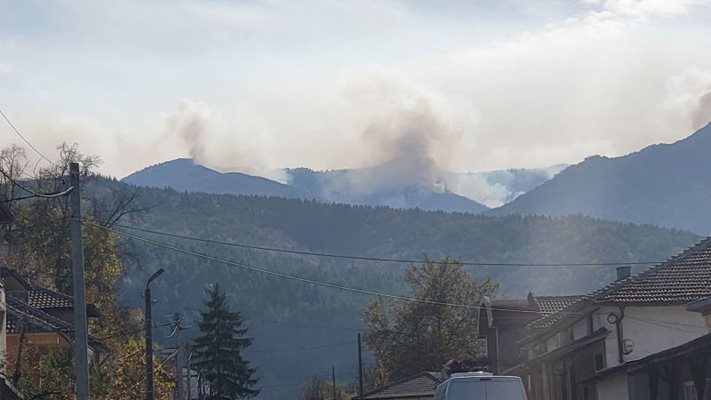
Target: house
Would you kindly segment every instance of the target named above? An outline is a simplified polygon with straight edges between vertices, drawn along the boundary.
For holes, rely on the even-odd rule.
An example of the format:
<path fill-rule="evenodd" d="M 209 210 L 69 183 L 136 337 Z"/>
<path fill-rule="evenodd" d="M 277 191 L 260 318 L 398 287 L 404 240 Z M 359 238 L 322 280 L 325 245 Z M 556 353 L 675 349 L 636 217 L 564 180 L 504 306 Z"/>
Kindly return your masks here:
<path fill-rule="evenodd" d="M 492 301 L 486 297 L 481 305 L 481 310 L 478 323 L 479 337 L 486 340 L 487 350 L 488 371 L 497 374 L 514 366 L 525 360 L 524 354 L 514 344 L 523 338 L 526 326 L 548 314 L 557 312 L 580 300 L 583 296 L 536 296 L 530 291 L 526 299 L 496 299 Z"/>
<path fill-rule="evenodd" d="M 711 237 L 680 254 L 636 276 L 631 276 L 629 267 L 618 267 L 618 279 L 600 290 L 578 298 L 559 310 L 550 312 L 526 325 L 519 339 L 509 338 L 507 343 L 499 344 L 499 348 L 515 346 L 523 352 L 522 361 L 514 365 L 508 364 L 499 373 L 521 376 L 531 400 L 697 399 L 707 377 L 711 377 L 704 358 L 696 359 L 694 355 L 705 354 L 711 341 L 707 336 L 708 303 L 702 303 L 711 296 Z M 494 319 L 493 326 L 499 323 Z"/>
<path fill-rule="evenodd" d="M 391 384 L 370 392 L 363 395 L 362 400 L 432 400 L 437 386 L 444 380 L 442 374 L 437 372 L 424 372 Z"/>
<path fill-rule="evenodd" d="M 73 321 L 73 301 L 72 297 L 35 285 L 21 276 L 15 271 L 5 268 L 1 268 L 3 304 L 5 308 L 0 341 L 0 346 L 4 350 L 5 362 L 8 371 L 12 371 L 18 355 L 22 349 L 34 349 L 33 356 L 39 358 L 43 354 L 55 348 L 67 348 L 72 345 L 74 332 Z M 96 360 L 103 354 L 107 353 L 106 347 L 99 341 L 90 337 L 90 355 Z M 87 314 L 90 318 L 99 317 L 95 307 L 91 306 L 87 308 Z"/>

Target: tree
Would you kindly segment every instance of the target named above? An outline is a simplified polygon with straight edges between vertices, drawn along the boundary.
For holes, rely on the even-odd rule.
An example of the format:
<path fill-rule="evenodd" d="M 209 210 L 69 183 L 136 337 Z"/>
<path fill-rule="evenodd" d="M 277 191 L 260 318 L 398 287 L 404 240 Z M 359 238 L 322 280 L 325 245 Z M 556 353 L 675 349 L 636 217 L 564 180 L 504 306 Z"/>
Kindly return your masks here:
<path fill-rule="evenodd" d="M 380 298 L 374 300 L 365 308 L 364 317 L 368 330 L 364 337 L 366 344 L 374 350 L 376 361 L 376 382 L 381 385 L 425 371 L 440 371 L 449 360 L 466 360 L 477 359 L 483 351 L 477 339 L 478 307 L 481 296 L 491 296 L 498 287 L 489 280 L 479 282 L 472 278 L 457 260 L 446 258 L 436 261 L 426 258 L 420 266 L 412 265 L 406 272 L 405 279 L 410 287 L 407 296 L 425 301 L 392 302 L 386 303 Z"/>
<path fill-rule="evenodd" d="M 317 376 L 313 376 L 309 383 L 304 388 L 299 396 L 299 400 L 347 400 L 352 398 L 352 396 L 344 386 L 336 383 L 335 399 L 334 396 L 333 384 L 330 380 L 325 380 Z"/>
<path fill-rule="evenodd" d="M 242 356 L 242 351 L 252 344 L 252 339 L 245 337 L 247 330 L 241 327 L 243 321 L 239 312 L 231 312 L 226 301 L 226 296 L 218 284 L 214 284 L 206 290 L 207 297 L 205 304 L 207 310 L 201 313 L 202 319 L 198 324 L 202 335 L 194 339 L 194 347 L 197 360 L 194 368 L 204 371 L 204 375 L 209 388 L 209 394 L 206 400 L 221 400 L 250 398 L 257 395 L 260 391 L 254 388 L 258 381 L 253 377 L 256 370 L 250 367 L 250 363 Z"/>
<path fill-rule="evenodd" d="M 90 320 L 89 333 L 93 338 L 97 338 L 109 349 L 101 354 L 101 362 L 92 363 L 91 378 L 92 399 L 119 399 L 140 397 L 143 387 L 140 383 L 143 376 L 143 342 L 139 335 L 142 329 L 142 314 L 124 308 L 118 302 L 115 287 L 125 272 L 118 234 L 99 227 L 116 222 L 123 216 L 134 211 L 137 197 L 108 191 L 101 194 L 107 200 L 100 204 L 88 186 L 83 184 L 82 193 L 83 210 L 82 219 L 84 223 L 83 236 L 87 301 L 98 309 L 101 318 Z M 0 151 L 0 168 L 3 173 L 0 179 L 0 195 L 19 201 L 9 203 L 15 216 L 12 225 L 3 229 L 3 238 L 8 245 L 8 251 L 3 254 L 2 264 L 29 277 L 35 283 L 71 295 L 71 242 L 69 234 L 69 209 L 68 196 L 49 198 L 32 198 L 16 182 L 33 191 L 47 193 L 59 192 L 68 188 L 67 177 L 69 162 L 80 162 L 83 181 L 88 183 L 95 178 L 93 170 L 101 161 L 96 157 L 80 153 L 77 146 L 64 144 L 58 147 L 59 159 L 47 167 L 38 169 L 34 177 L 27 177 L 26 168 L 28 164 L 24 150 L 16 145 Z M 67 399 L 73 390 L 72 348 L 45 349 L 30 345 L 25 335 L 26 329 L 21 319 L 19 323 L 20 338 L 17 353 L 8 358 L 5 372 L 29 399 Z M 168 398 L 174 385 L 172 375 L 156 367 L 155 393 L 157 398 Z M 110 218 L 99 218 L 105 214 Z"/>

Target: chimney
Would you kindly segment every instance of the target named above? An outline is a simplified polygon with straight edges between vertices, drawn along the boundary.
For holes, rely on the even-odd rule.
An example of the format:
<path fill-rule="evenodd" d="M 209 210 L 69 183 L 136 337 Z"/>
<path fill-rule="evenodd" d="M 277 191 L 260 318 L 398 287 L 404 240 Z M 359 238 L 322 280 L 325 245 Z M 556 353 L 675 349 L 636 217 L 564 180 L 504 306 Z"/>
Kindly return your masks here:
<path fill-rule="evenodd" d="M 631 275 L 631 266 L 620 266 L 616 268 L 617 274 L 617 281 L 620 281 L 630 277 Z"/>

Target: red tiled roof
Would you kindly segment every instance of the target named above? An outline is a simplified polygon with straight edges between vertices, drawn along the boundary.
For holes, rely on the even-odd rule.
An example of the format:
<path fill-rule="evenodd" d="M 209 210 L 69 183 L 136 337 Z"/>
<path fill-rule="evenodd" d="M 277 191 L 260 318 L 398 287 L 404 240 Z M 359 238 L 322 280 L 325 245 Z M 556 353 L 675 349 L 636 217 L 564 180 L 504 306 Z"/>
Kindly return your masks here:
<path fill-rule="evenodd" d="M 8 295 L 7 300 L 7 321 L 6 330 L 8 334 L 19 333 L 19 321 L 26 323 L 27 332 L 35 333 L 40 332 L 54 332 L 71 333 L 75 330 L 71 324 L 44 312 L 25 303 L 19 299 Z"/>
<path fill-rule="evenodd" d="M 33 307 L 41 309 L 58 308 L 73 308 L 73 298 L 70 296 L 47 289 L 36 287 L 28 292 L 28 304 Z"/>
<path fill-rule="evenodd" d="M 554 312 L 529 324 L 529 328 L 540 329 L 549 328 L 569 314 L 563 313 L 572 306 L 586 299 L 596 303 L 635 304 L 656 304 L 675 305 L 686 304 L 706 298 L 711 297 L 711 236 L 663 263 L 653 267 L 642 273 L 610 284 L 586 296 L 571 296 L 568 302 L 555 300 L 550 312 Z"/>
<path fill-rule="evenodd" d="M 561 313 L 567 308 L 585 299 L 588 296 L 582 295 L 575 295 L 571 296 L 540 296 L 534 298 L 538 305 L 539 309 L 543 315 L 542 317 L 532 322 L 528 326 L 529 328 L 540 329 L 544 329 L 553 325 L 565 316 L 567 314 Z"/>
<path fill-rule="evenodd" d="M 638 275 L 613 284 L 595 294 L 595 301 L 601 303 L 632 303 L 636 304 L 645 303 L 684 304 L 711 296 L 711 238 L 707 238 L 684 252 Z"/>
<path fill-rule="evenodd" d="M 581 300 L 587 296 L 583 295 L 570 295 L 568 296 L 535 296 L 534 299 L 538 305 L 538 309 L 543 313 L 549 314 L 558 312 Z"/>
<path fill-rule="evenodd" d="M 439 373 L 431 372 L 423 372 L 423 373 L 389 385 L 369 393 L 363 395 L 363 400 L 373 400 L 378 399 L 382 400 L 389 399 L 403 399 L 411 397 L 420 397 L 433 396 L 437 385 L 442 382 Z"/>

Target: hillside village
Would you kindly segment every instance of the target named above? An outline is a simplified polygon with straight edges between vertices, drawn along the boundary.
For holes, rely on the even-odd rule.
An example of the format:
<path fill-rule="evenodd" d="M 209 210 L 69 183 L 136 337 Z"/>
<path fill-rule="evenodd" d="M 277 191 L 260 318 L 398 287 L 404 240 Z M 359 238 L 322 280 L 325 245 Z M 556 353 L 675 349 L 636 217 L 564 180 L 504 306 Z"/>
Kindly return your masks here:
<path fill-rule="evenodd" d="M 486 343 L 487 364 L 484 368 L 496 374 L 519 376 L 523 380 L 529 399 L 580 400 L 597 399 L 704 399 L 711 388 L 711 240 L 707 239 L 669 260 L 635 276 L 630 275 L 630 267 L 618 267 L 617 279 L 596 291 L 575 296 L 540 296 L 530 293 L 525 299 L 484 299 L 479 318 L 479 335 Z M 434 399 L 434 388 L 446 378 L 441 371 L 429 372 L 423 373 L 366 394 L 363 399 Z"/>
<path fill-rule="evenodd" d="M 338 399 L 434 399 L 436 387 L 458 371 L 487 371 L 494 374 L 520 377 L 529 400 L 639 399 L 702 399 L 711 394 L 711 362 L 711 240 L 692 236 L 682 240 L 692 247 L 663 250 L 672 257 L 648 266 L 647 250 L 628 263 L 615 261 L 598 265 L 615 274 L 604 274 L 608 281 L 588 290 L 589 285 L 576 285 L 584 290 L 562 294 L 540 292 L 541 286 L 529 287 L 520 298 L 500 291 L 500 283 L 507 282 L 508 275 L 498 275 L 501 282 L 466 272 L 457 260 L 431 259 L 406 270 L 406 279 L 411 285 L 439 281 L 442 289 L 455 291 L 429 300 L 425 286 L 413 286 L 402 304 L 389 306 L 391 315 L 370 314 L 372 309 L 392 288 L 373 289 L 374 300 L 367 304 L 355 299 L 344 302 L 360 308 L 362 316 L 345 317 L 338 324 L 357 326 L 364 321 L 364 327 L 342 332 L 346 337 L 362 331 L 364 339 L 362 346 L 366 363 L 376 362 L 377 367 L 360 363 L 356 373 L 331 384 L 316 374 L 286 381 L 302 389 L 301 399 L 331 399 L 330 388 L 335 388 Z M 32 244 L 30 236 L 18 241 L 13 230 L 31 232 L 32 210 L 52 203 L 61 210 L 64 203 L 38 198 L 28 203 L 31 207 L 2 203 L 2 222 L 6 230 L 5 266 L 2 270 L 3 326 L 0 341 L 4 350 L 3 398 L 18 399 L 51 396 L 63 398 L 62 390 L 71 390 L 72 381 L 63 381 L 62 375 L 49 378 L 46 362 L 58 363 L 76 343 L 73 296 L 61 292 L 61 282 L 44 286 L 16 269 L 18 250 Z M 453 331 L 452 344 L 464 340 L 474 346 L 439 354 L 434 358 L 417 361 L 416 353 L 438 344 L 435 336 L 403 351 L 397 348 L 405 343 L 391 337 L 391 330 L 410 329 L 397 323 L 398 318 L 418 318 L 425 328 L 429 318 L 444 318 L 446 309 L 463 304 L 453 285 L 473 285 L 465 297 L 475 301 L 458 316 L 470 322 Z M 178 195 L 179 201 L 203 201 L 193 197 L 207 194 L 176 193 L 168 189 L 140 189 L 95 176 L 86 188 L 91 204 L 119 204 L 124 208 L 109 214 L 123 213 L 135 206 L 138 218 L 130 219 L 141 225 L 145 217 L 164 219 L 157 210 L 169 210 L 167 200 Z M 179 344 L 180 352 L 157 350 L 155 362 L 162 379 L 163 391 L 187 400 L 206 398 L 209 389 L 201 381 L 201 372 L 185 364 L 190 351 Z M 86 315 L 90 326 L 87 349 L 91 364 L 117 363 L 117 344 L 111 341 L 122 335 L 122 328 L 110 335 L 101 327 L 113 318 L 89 302 Z M 160 239 L 162 232 L 114 222 L 109 216 L 102 228 L 133 239 L 149 233 Z M 251 341 L 263 342 L 275 329 L 264 331 L 250 324 L 251 328 L 239 330 L 250 338 L 242 351 L 257 365 L 265 365 L 260 351 L 250 352 Z M 534 258 L 528 263 L 502 265 L 518 265 L 516 275 L 525 276 L 525 266 L 556 268 L 559 281 L 570 267 L 578 278 L 590 267 L 597 263 L 565 267 L 536 262 L 550 259 Z M 295 343 L 309 343 L 308 336 L 297 335 L 298 327 L 309 328 L 313 322 L 301 320 L 275 322 L 296 327 L 283 333 Z M 656 235 L 661 235 L 658 243 L 670 243 L 666 235 L 676 235 L 678 231 L 644 230 L 638 233 L 625 226 L 625 234 L 648 235 L 638 242 L 646 245 Z M 156 211 L 147 209 L 140 202 L 130 205 L 108 199 L 151 198 L 157 194 L 164 197 Z M 269 204 L 269 198 L 214 195 L 216 200 L 248 202 L 239 207 Z M 162 313 L 171 310 L 182 310 L 199 300 L 191 297 L 155 307 Z M 7 194 L 12 197 L 32 189 L 6 175 Z M 276 317 L 252 309 L 247 301 L 229 303 L 241 305 L 250 320 Z M 173 261 L 167 261 L 165 277 L 151 276 L 146 285 L 155 279 L 157 285 L 164 279 L 177 283 Z M 319 203 L 277 199 L 273 206 L 288 204 L 301 207 L 333 208 Z M 255 389 L 264 386 L 267 394 L 271 383 L 283 380 L 263 375 L 254 379 Z M 155 322 L 156 350 L 171 346 L 157 328 L 167 324 Z M 101 208 L 91 208 L 92 216 L 84 225 L 103 220 Z M 293 256 L 330 256 L 331 252 L 310 252 L 304 248 Z M 581 228 L 589 229 L 597 222 L 584 220 L 572 225 L 574 233 Z M 133 257 L 165 257 L 135 247 Z M 141 347 L 126 355 L 140 365 Z M 396 363 L 384 370 L 381 357 L 395 357 Z M 140 340 L 144 328 L 130 330 L 129 337 Z M 251 283 L 257 287 L 278 287 L 268 280 Z M 121 307 L 139 308 L 138 295 Z M 308 352 L 316 356 L 320 345 L 300 346 Z M 381 325 L 378 318 L 394 318 L 395 326 Z M 353 364 L 352 348 L 346 351 L 344 365 Z M 156 296 L 165 297 L 168 286 L 156 286 Z M 365 282 L 338 286 L 357 291 Z M 168 324 L 175 333 L 182 325 L 181 319 Z M 270 223 L 260 216 L 254 223 L 266 228 Z M 309 279 L 313 283 L 327 286 L 322 289 L 330 293 L 329 283 Z M 453 221 L 467 218 L 465 214 L 450 214 Z M 39 279 L 49 273 L 38 264 Z M 76 148 L 64 147 L 64 154 L 75 154 Z M 480 220 L 500 224 L 495 216 Z M 440 302 L 443 306 L 427 307 L 429 301 Z M 274 360 L 272 350 L 266 350 L 267 360 Z M 147 274 L 136 280 L 142 288 Z M 203 280 L 208 287 L 213 277 L 205 276 Z M 189 252 L 181 247 L 171 247 L 172 251 Z M 56 222 L 62 225 L 70 221 L 61 217 Z M 294 224 L 277 217 L 278 224 Z M 130 387 L 140 387 L 144 379 L 140 379 Z M 257 264 L 272 260 L 254 258 Z M 326 354 L 336 355 L 325 345 Z M 135 290 L 123 282 L 124 290 Z M 329 308 L 313 309 L 321 314 Z M 368 263 L 380 260 L 366 257 Z M 439 218 L 449 214 L 433 213 Z M 422 275 L 412 281 L 413 273 Z M 346 235 L 350 241 L 358 236 Z M 294 355 L 305 356 L 301 350 Z M 397 279 L 396 273 L 387 279 Z M 427 369 L 417 370 L 419 364 Z"/>
<path fill-rule="evenodd" d="M 711 51 L 711 0 L 120 0 L 26 0 L 2 2 L 0 17 L 0 400 L 711 400 Z"/>

